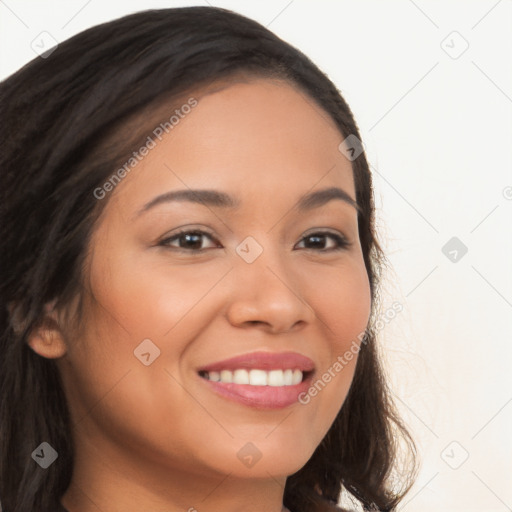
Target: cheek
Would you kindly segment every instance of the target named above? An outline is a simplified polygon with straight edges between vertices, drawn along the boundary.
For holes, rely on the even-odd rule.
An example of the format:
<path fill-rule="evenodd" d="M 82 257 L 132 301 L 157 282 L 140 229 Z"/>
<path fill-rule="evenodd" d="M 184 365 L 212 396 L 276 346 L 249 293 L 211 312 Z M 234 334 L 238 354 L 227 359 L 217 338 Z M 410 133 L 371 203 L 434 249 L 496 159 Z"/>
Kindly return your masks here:
<path fill-rule="evenodd" d="M 110 256 L 102 255 L 102 265 L 91 265 L 90 284 L 96 304 L 87 304 L 85 319 L 88 331 L 73 355 L 71 372 L 66 386 L 72 394 L 70 398 L 78 418 L 84 418 L 80 426 L 93 432 L 102 431 L 96 437 L 122 440 L 125 445 L 138 446 L 142 457 L 159 457 L 162 450 L 184 457 L 183 451 L 197 443 L 197 438 L 204 434 L 200 428 L 192 428 L 176 418 L 195 418 L 195 425 L 204 426 L 204 413 L 183 389 L 180 383 L 180 372 L 176 370 L 189 342 L 204 325 L 194 319 L 209 313 L 201 300 L 226 272 L 223 268 L 187 268 L 183 266 L 171 267 L 162 263 L 134 261 L 128 257 L 121 257 L 112 251 Z M 146 367 L 133 353 L 144 339 L 152 339 L 162 355 Z M 109 460 L 107 456 L 99 453 L 105 463 Z"/>
<path fill-rule="evenodd" d="M 329 283 L 324 293 L 315 293 L 316 301 L 313 306 L 320 317 L 319 324 L 323 330 L 323 335 L 326 342 L 321 364 L 307 392 L 298 399 L 304 407 L 310 408 L 310 415 L 313 419 L 309 426 L 311 434 L 320 440 L 326 434 L 344 402 L 351 385 L 358 357 L 360 341 L 366 330 L 371 311 L 371 295 L 368 277 L 364 264 L 346 265 L 341 273 L 338 268 L 336 275 L 317 276 L 317 285 L 322 282 Z"/>
<path fill-rule="evenodd" d="M 147 338 L 159 340 L 169 337 L 176 341 L 173 346 L 178 349 L 179 339 L 194 337 L 194 327 L 200 325 L 192 320 L 212 313 L 206 309 L 209 302 L 205 298 L 217 283 L 222 287 L 222 278 L 230 268 L 229 263 L 178 264 L 172 263 L 160 253 L 151 250 L 143 255 L 133 253 L 116 256 L 112 254 L 111 259 L 117 261 L 115 265 L 108 265 L 108 272 L 91 273 L 91 286 L 106 308 L 114 314 L 116 319 L 129 334 L 133 344 Z"/>
<path fill-rule="evenodd" d="M 321 320 L 320 325 L 325 328 L 325 333 L 329 340 L 329 346 L 332 352 L 331 356 L 335 357 L 340 351 L 344 351 L 351 343 L 353 339 L 357 340 L 359 335 L 366 330 L 371 311 L 371 297 L 370 286 L 366 269 L 363 262 L 349 261 L 341 268 L 335 270 L 331 269 L 315 276 L 315 282 L 316 292 L 310 294 L 315 301 L 314 307 Z"/>

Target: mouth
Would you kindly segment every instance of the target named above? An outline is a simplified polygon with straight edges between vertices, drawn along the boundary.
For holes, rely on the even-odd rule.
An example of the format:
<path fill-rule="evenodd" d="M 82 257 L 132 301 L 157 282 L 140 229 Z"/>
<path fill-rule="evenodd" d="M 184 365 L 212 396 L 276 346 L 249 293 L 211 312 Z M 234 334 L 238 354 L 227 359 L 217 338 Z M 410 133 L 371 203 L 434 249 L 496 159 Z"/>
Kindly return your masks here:
<path fill-rule="evenodd" d="M 202 381 L 206 384 L 209 390 L 226 399 L 257 409 L 280 409 L 298 403 L 298 396 L 307 390 L 311 383 L 315 368 L 312 360 L 300 354 L 294 353 L 282 353 L 278 354 L 259 352 L 241 356 L 211 364 L 201 368 L 196 372 Z"/>

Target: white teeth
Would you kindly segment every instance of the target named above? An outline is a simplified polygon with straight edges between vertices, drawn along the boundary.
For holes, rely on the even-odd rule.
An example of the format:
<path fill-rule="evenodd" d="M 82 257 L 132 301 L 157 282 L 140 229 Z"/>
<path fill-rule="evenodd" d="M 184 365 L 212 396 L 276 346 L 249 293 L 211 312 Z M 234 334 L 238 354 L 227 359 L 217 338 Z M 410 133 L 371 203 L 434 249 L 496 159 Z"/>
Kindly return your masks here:
<path fill-rule="evenodd" d="M 233 380 L 233 374 L 231 371 L 227 370 L 222 370 L 220 373 L 220 381 L 226 383 L 231 383 Z M 210 371 L 209 376 L 211 373 Z"/>
<path fill-rule="evenodd" d="M 302 373 L 300 370 L 296 369 L 294 371 L 293 369 L 292 384 L 293 385 L 295 385 L 301 382 L 302 380 Z"/>
<path fill-rule="evenodd" d="M 303 373 L 300 369 L 273 370 L 267 371 L 259 369 L 245 370 L 247 369 L 238 369 L 233 371 L 228 370 L 205 372 L 204 377 L 211 381 L 227 383 L 243 384 L 257 386 L 272 386 L 274 387 L 296 385 L 303 381 Z"/>
<path fill-rule="evenodd" d="M 268 375 L 264 370 L 250 370 L 249 375 L 249 383 L 252 385 L 266 386 L 267 385 Z"/>
<path fill-rule="evenodd" d="M 283 374 L 283 370 L 272 370 L 268 372 L 268 376 L 267 383 L 270 386 L 282 386 L 284 385 Z"/>
<path fill-rule="evenodd" d="M 249 373 L 247 370 L 243 369 L 238 369 L 240 370 L 235 370 L 233 374 L 233 383 L 238 384 L 248 384 L 250 383 L 249 378 Z"/>

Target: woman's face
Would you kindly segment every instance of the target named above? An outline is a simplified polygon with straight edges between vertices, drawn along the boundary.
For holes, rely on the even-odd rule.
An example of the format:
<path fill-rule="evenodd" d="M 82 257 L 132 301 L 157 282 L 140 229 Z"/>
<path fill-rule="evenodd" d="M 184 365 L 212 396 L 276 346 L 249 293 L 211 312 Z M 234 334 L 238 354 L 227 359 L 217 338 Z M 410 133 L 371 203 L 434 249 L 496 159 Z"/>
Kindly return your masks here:
<path fill-rule="evenodd" d="M 223 475 L 245 478 L 279 478 L 294 473 L 306 463 L 330 427 L 349 390 L 357 358 L 335 365 L 367 326 L 371 303 L 369 283 L 358 235 L 357 211 L 353 205 L 338 197 L 301 202 L 305 196 L 334 187 L 355 200 L 351 163 L 337 148 L 343 138 L 328 115 L 309 98 L 285 83 L 255 78 L 247 83 L 234 83 L 216 92 L 197 96 L 198 103 L 160 140 L 153 136 L 154 145 L 104 200 L 108 202 L 91 240 L 86 279 L 90 292 L 85 297 L 84 333 L 58 362 L 76 428 L 77 464 L 108 464 L 115 468 L 164 467 L 170 474 Z M 189 200 L 190 190 L 209 190 L 211 194 L 198 196 L 204 203 Z M 308 370 L 305 384 L 290 384 L 290 378 L 302 378 L 294 369 Z M 318 380 L 316 397 L 304 393 Z M 207 380 L 201 370 L 217 362 Z M 180 191 L 188 193 L 174 198 L 161 196 Z M 255 352 L 277 357 L 249 358 Z M 247 377 L 256 385 L 236 383 Z M 232 364 L 221 361 L 242 357 Z M 338 236 L 350 243 L 340 246 Z"/>

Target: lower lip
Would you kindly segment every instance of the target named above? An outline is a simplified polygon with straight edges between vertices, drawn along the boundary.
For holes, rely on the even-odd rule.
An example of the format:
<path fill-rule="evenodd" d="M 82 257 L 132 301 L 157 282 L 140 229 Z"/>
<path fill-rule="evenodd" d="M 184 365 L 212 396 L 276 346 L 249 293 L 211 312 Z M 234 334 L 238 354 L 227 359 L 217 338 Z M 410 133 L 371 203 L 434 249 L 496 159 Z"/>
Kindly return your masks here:
<path fill-rule="evenodd" d="M 229 399 L 257 409 L 281 409 L 298 402 L 298 397 L 301 393 L 306 392 L 310 385 L 311 375 L 310 373 L 302 382 L 296 385 L 284 386 L 257 386 L 242 384 L 226 383 L 211 381 L 199 376 L 199 378 L 209 386 L 212 390 L 220 395 Z"/>

